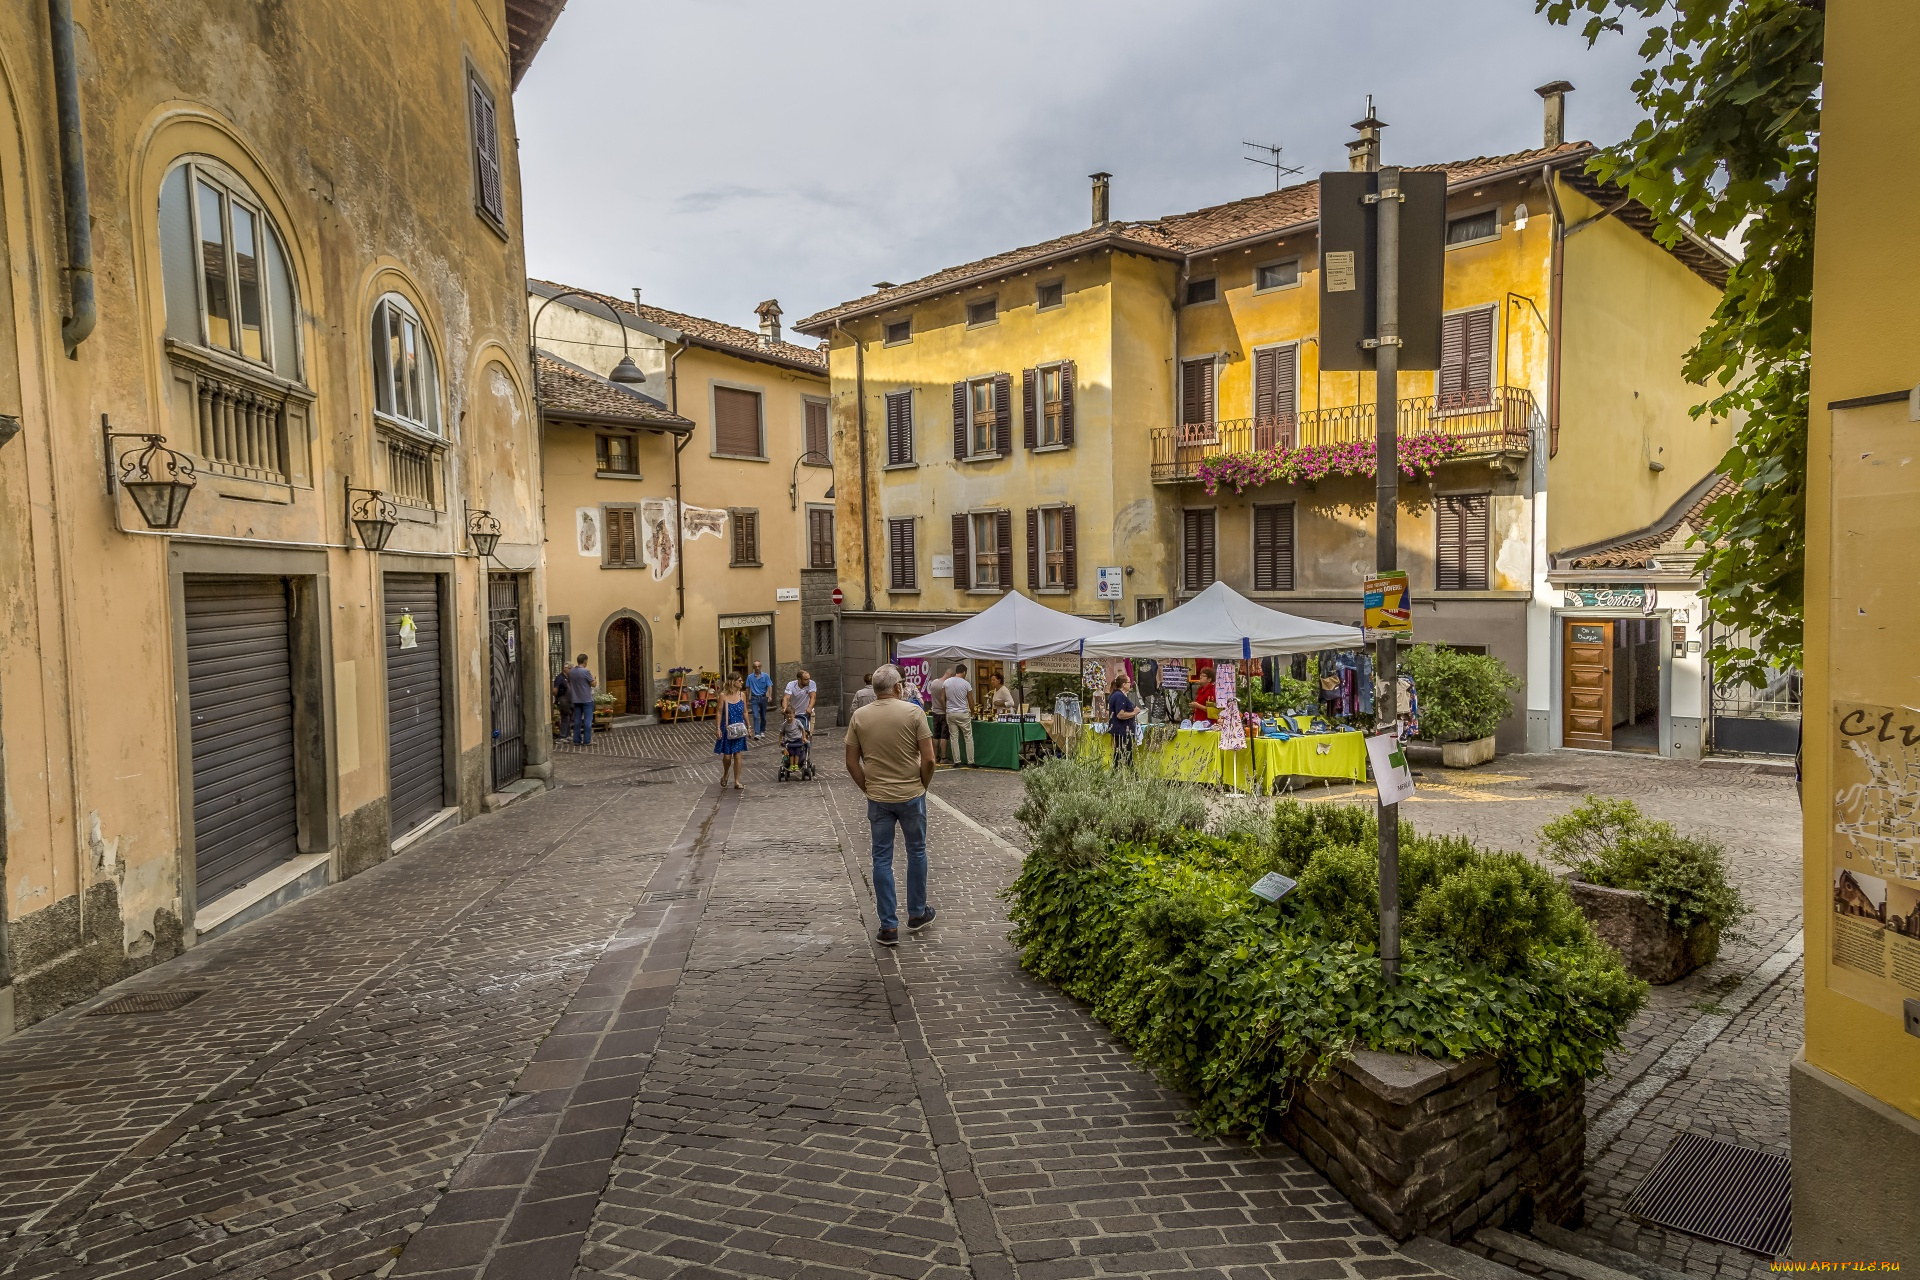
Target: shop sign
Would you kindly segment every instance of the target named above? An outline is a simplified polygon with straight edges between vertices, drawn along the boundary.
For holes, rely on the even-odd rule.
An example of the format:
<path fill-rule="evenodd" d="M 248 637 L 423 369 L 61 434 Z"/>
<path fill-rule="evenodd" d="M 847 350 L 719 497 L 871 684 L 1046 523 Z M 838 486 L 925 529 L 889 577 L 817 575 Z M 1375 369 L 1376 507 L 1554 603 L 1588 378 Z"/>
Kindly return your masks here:
<path fill-rule="evenodd" d="M 1632 610 L 1651 615 L 1657 605 L 1658 595 L 1657 588 L 1642 584 L 1582 584 L 1563 587 L 1563 607 L 1570 609 L 1599 609 Z"/>
<path fill-rule="evenodd" d="M 1031 659 L 1025 663 L 1025 669 L 1031 673 L 1076 674 L 1081 671 L 1081 659 L 1076 653 L 1070 652 Z"/>
<path fill-rule="evenodd" d="M 1117 601 L 1124 599 L 1124 571 L 1122 566 L 1099 566 L 1096 570 L 1096 599 Z"/>
<path fill-rule="evenodd" d="M 1410 639 L 1412 634 L 1410 593 L 1407 573 L 1403 571 L 1381 571 L 1363 580 L 1363 628 L 1367 639 Z"/>
<path fill-rule="evenodd" d="M 770 613 L 745 615 L 720 615 L 719 622 L 723 629 L 732 629 L 758 627 L 771 627 L 774 623 L 774 615 Z"/>

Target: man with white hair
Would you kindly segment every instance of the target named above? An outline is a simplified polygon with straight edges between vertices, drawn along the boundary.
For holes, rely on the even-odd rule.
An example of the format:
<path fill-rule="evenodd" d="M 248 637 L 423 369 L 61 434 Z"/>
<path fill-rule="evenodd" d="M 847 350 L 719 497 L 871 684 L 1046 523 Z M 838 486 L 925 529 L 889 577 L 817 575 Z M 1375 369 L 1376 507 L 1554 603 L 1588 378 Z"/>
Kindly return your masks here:
<path fill-rule="evenodd" d="M 845 760 L 848 774 L 867 797 L 872 846 L 873 882 L 879 925 L 876 941 L 887 947 L 898 944 L 897 895 L 893 863 L 896 824 L 905 835 L 907 849 L 908 930 L 916 931 L 933 922 L 936 912 L 927 900 L 926 789 L 934 773 L 934 749 L 931 731 L 920 708 L 900 697 L 902 674 L 890 663 L 872 673 L 874 701 L 852 713 L 845 735 Z"/>

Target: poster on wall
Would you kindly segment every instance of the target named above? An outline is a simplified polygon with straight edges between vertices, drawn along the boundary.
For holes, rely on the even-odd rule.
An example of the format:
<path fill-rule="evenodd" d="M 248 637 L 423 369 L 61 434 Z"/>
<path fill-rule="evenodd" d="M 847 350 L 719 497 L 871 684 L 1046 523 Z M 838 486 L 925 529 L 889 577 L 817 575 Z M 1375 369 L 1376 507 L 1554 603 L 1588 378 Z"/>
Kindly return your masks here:
<path fill-rule="evenodd" d="M 678 562 L 679 546 L 673 500 L 668 499 L 645 499 L 639 504 L 640 518 L 640 536 L 643 561 L 650 569 L 654 582 L 662 581 L 671 575 Z"/>
<path fill-rule="evenodd" d="M 1832 907 L 1829 985 L 1843 994 L 1900 1017 L 1903 999 L 1920 996 L 1920 711 L 1842 701 L 1834 705 L 1830 861 Z"/>
<path fill-rule="evenodd" d="M 601 510 L 597 507 L 578 507 L 576 511 L 577 552 L 583 557 L 600 558 L 602 545 L 601 520 Z"/>
<path fill-rule="evenodd" d="M 908 697 L 924 706 L 925 698 L 923 691 L 926 686 L 929 660 L 925 658 L 895 658 L 894 663 L 901 672 L 903 680 L 903 697 Z"/>

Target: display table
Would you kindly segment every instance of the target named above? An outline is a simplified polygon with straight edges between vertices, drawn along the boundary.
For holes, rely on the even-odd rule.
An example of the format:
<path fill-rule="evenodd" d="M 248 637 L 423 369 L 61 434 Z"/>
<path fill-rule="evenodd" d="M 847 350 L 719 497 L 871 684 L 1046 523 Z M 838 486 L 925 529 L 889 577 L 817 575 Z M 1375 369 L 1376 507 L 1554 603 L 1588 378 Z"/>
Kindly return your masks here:
<path fill-rule="evenodd" d="M 1170 741 L 1155 751 L 1136 744 L 1135 759 L 1139 773 L 1180 781 L 1222 785 L 1239 790 L 1257 789 L 1265 795 L 1278 779 L 1294 775 L 1365 781 L 1368 776 L 1364 734 L 1352 732 L 1295 736 L 1286 740 L 1254 738 L 1248 748 L 1233 752 L 1220 750 L 1216 731 L 1177 730 Z M 1112 762 L 1112 735 L 1089 731 L 1083 735 L 1080 750 L 1104 762 Z"/>
<path fill-rule="evenodd" d="M 1276 779 L 1294 775 L 1367 781 L 1368 763 L 1364 734 L 1355 732 L 1295 736 L 1286 740 L 1259 738 L 1253 740 L 1254 767 L 1262 792 L 1270 792 Z"/>
<path fill-rule="evenodd" d="M 1020 766 L 1023 743 L 1033 741 L 1047 741 L 1049 736 L 1045 727 L 1032 718 L 1022 723 L 976 720 L 971 724 L 974 752 L 973 764 L 980 767 L 1018 770 Z"/>

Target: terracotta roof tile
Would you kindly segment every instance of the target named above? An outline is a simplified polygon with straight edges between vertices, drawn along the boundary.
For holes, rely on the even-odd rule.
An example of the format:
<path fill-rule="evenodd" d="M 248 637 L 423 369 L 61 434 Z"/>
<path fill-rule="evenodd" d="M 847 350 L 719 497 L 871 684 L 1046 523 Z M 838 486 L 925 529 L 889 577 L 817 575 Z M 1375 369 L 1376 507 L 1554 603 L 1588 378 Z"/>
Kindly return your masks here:
<path fill-rule="evenodd" d="M 713 320 L 642 304 L 587 290 L 577 292 L 615 310 L 682 333 L 695 345 L 824 375 L 827 370 L 827 354 L 817 348 L 785 342 L 765 342 L 760 333 Z M 574 286 L 534 278 L 532 284 L 556 291 L 575 290 Z"/>
<path fill-rule="evenodd" d="M 569 414 L 582 414 L 594 419 L 625 419 L 637 426 L 655 426 L 667 429 L 692 429 L 692 422 L 672 413 L 662 403 L 540 349 L 537 353 L 536 378 L 543 416 L 564 418 Z"/>
<path fill-rule="evenodd" d="M 1672 558 L 1689 569 L 1702 548 L 1691 539 L 1704 523 L 1701 513 L 1711 501 L 1738 490 L 1737 484 L 1730 478 L 1716 474 L 1695 489 L 1692 501 L 1683 500 L 1684 508 L 1676 514 L 1670 510 L 1657 524 L 1615 540 L 1589 545 L 1555 556 L 1556 563 L 1563 567 L 1577 569 L 1643 568 L 1653 559 L 1667 559 L 1662 553 L 1672 553 Z"/>

